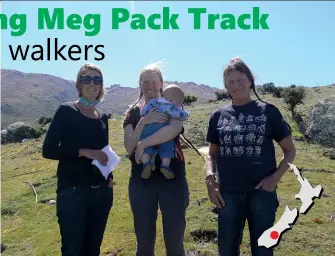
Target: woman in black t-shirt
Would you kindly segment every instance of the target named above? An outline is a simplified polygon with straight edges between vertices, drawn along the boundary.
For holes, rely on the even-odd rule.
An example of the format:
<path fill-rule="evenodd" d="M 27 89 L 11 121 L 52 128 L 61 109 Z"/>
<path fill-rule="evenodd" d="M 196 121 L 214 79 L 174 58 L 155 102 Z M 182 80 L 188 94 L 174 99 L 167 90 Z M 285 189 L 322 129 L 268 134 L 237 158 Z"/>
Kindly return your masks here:
<path fill-rule="evenodd" d="M 104 94 L 103 75 L 99 67 L 92 64 L 85 64 L 80 69 L 77 76 L 76 87 L 79 94 L 79 101 L 63 103 L 56 111 L 51 123 L 43 145 L 43 158 L 58 160 L 57 177 L 57 214 L 61 237 L 62 245 L 61 249 L 62 255 L 81 255 L 96 256 L 100 255 L 100 249 L 109 213 L 113 203 L 112 175 L 110 174 L 107 181 L 96 167 L 91 164 L 94 159 L 105 165 L 108 161 L 108 157 L 101 149 L 108 145 L 108 119 L 105 113 L 95 107 L 101 100 Z"/>
<path fill-rule="evenodd" d="M 224 84 L 232 100 L 232 103 L 218 109 L 212 113 L 209 123 L 207 140 L 210 144 L 208 157 L 206 182 L 210 199 L 219 209 L 218 228 L 218 246 L 220 255 L 239 255 L 239 248 L 246 219 L 248 221 L 252 255 L 259 256 L 268 256 L 273 255 L 273 250 L 258 245 L 258 240 L 265 230 L 271 228 L 274 224 L 278 203 L 276 189 L 279 181 L 289 167 L 288 163 L 292 163 L 295 157 L 295 149 L 290 134 L 290 127 L 284 120 L 278 109 L 273 105 L 263 102 L 258 96 L 255 90 L 254 78 L 250 70 L 245 63 L 238 58 L 234 58 L 224 70 Z M 279 165 L 276 164 L 275 150 L 273 140 L 278 143 L 283 152 L 284 156 Z M 254 101 L 249 97 L 252 89 L 258 99 Z"/>
<path fill-rule="evenodd" d="M 162 113 L 152 112 L 141 118 L 139 100 L 143 97 L 144 101 L 147 102 L 152 99 L 161 97 L 162 93 L 163 79 L 160 69 L 155 65 L 149 65 L 142 70 L 139 83 L 140 87 L 140 96 L 137 102 L 127 112 L 123 123 L 124 131 L 124 139 L 126 150 L 130 154 L 131 168 L 131 176 L 129 182 L 129 197 L 132 211 L 134 218 L 134 224 L 137 241 L 137 245 L 136 256 L 149 256 L 154 255 L 154 251 L 156 236 L 156 225 L 158 205 L 162 213 L 163 229 L 167 256 L 179 255 L 181 256 L 185 255 L 184 246 L 184 233 L 186 225 L 185 213 L 189 203 L 189 192 L 185 172 L 185 163 L 179 140 L 179 135 L 182 130 L 182 122 L 175 119 L 171 119 L 168 124 L 149 137 L 140 141 L 140 136 L 144 126 L 150 123 L 165 123 L 169 118 Z M 171 159 L 170 167 L 175 174 L 175 178 L 170 180 L 166 179 L 160 171 L 161 160 L 158 154 L 154 159 L 153 165 L 156 166 L 149 179 L 142 179 L 141 174 L 143 169 L 143 165 L 140 161 L 145 148 L 163 143 L 174 138 L 176 143 L 175 154 L 175 158 Z"/>

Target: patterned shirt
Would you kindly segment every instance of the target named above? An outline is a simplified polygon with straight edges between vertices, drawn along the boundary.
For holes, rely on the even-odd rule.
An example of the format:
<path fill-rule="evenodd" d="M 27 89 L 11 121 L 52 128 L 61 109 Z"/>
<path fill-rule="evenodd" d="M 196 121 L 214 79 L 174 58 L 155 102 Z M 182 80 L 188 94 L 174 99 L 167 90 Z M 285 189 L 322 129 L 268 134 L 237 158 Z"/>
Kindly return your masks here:
<path fill-rule="evenodd" d="M 207 140 L 210 143 L 219 145 L 219 150 L 217 154 L 217 167 L 220 178 L 221 188 L 224 191 L 252 191 L 259 181 L 266 176 L 270 175 L 276 170 L 276 165 L 275 150 L 273 140 L 278 142 L 289 135 L 288 127 L 281 114 L 275 106 L 258 101 L 253 101 L 242 106 L 234 106 L 230 104 L 216 110 L 211 116 L 208 129 Z"/>
<path fill-rule="evenodd" d="M 171 118 L 178 119 L 182 121 L 185 121 L 189 116 L 189 115 L 186 111 L 179 107 L 169 102 L 164 98 L 157 98 L 159 99 L 154 99 L 149 101 L 148 104 L 144 105 L 142 109 L 141 110 L 141 116 L 143 116 L 150 112 L 153 108 L 154 109 L 159 112 L 168 114 Z"/>

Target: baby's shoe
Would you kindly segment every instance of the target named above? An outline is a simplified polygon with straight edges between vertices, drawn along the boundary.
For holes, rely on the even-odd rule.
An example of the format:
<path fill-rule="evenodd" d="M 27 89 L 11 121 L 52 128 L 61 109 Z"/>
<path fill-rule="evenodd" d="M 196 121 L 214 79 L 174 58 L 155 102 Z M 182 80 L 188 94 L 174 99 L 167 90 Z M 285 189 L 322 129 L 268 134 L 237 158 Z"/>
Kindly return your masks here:
<path fill-rule="evenodd" d="M 170 168 L 166 166 L 162 165 L 160 170 L 166 179 L 172 179 L 174 178 L 174 174 Z"/>
<path fill-rule="evenodd" d="M 143 168 L 141 177 L 144 179 L 148 179 L 151 176 L 152 166 L 151 162 L 146 162 L 148 163 L 143 164 Z"/>

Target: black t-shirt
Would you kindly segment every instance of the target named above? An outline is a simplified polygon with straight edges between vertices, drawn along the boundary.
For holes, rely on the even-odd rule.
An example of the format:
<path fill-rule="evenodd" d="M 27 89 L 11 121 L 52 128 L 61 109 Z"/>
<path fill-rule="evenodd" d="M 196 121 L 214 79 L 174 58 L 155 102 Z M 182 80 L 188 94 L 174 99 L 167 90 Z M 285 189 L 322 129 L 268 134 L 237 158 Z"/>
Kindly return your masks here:
<path fill-rule="evenodd" d="M 83 157 L 79 157 L 79 149 L 85 149 L 100 150 L 108 144 L 108 119 L 105 113 L 98 109 L 99 119 L 88 118 L 81 113 L 74 102 L 68 102 L 60 105 L 51 121 L 50 126 L 43 145 L 43 157 L 48 159 L 59 160 L 57 170 L 58 184 L 58 188 L 63 188 L 71 186 L 78 186 L 95 185 L 99 184 L 105 180 L 98 169 L 91 164 L 93 160 Z"/>
<path fill-rule="evenodd" d="M 183 158 L 183 154 L 180 147 L 177 146 L 177 150 L 180 152 L 175 152 L 175 157 L 171 158 L 170 165 L 171 170 L 174 172 L 175 178 L 185 177 L 186 173 L 185 168 L 185 163 Z M 141 117 L 140 114 L 140 106 L 135 106 L 129 110 L 125 119 L 124 118 L 123 127 L 125 127 L 130 124 L 132 125 L 133 129 L 135 129 Z M 128 157 L 131 162 L 131 175 L 133 179 L 141 179 L 141 173 L 143 169 L 143 164 L 137 164 L 135 160 L 135 151 Z M 158 178 L 162 180 L 165 180 L 163 175 L 160 171 L 161 161 L 159 154 L 156 154 L 155 161 L 155 171 L 153 171 L 151 177 L 154 178 Z M 175 140 L 179 145 L 179 136 Z"/>
<path fill-rule="evenodd" d="M 259 181 L 266 176 L 270 175 L 276 170 L 277 166 L 273 141 L 279 142 L 289 135 L 289 130 L 287 125 L 278 109 L 273 105 L 259 101 L 253 101 L 242 106 L 235 106 L 230 104 L 218 109 L 212 113 L 209 123 L 207 141 L 210 143 L 219 145 L 219 150 L 217 154 L 217 167 L 220 183 L 220 187 L 222 191 L 249 191 L 253 190 Z"/>

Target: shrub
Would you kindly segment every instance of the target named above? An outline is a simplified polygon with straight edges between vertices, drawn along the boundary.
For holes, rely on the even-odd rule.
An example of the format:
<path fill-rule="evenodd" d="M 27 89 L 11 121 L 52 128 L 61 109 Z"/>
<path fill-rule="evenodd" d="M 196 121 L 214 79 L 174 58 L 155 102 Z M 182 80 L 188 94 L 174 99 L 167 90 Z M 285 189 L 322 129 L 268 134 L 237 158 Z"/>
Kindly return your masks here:
<path fill-rule="evenodd" d="M 271 94 L 275 92 L 275 88 L 276 88 L 274 84 L 275 83 L 270 82 L 270 83 L 263 84 L 263 91 L 268 93 L 272 93 Z"/>
<path fill-rule="evenodd" d="M 1 207 L 1 215 L 4 216 L 10 216 L 14 215 L 16 211 L 15 211 L 14 207 L 10 205 L 6 205 L 2 204 Z"/>
<path fill-rule="evenodd" d="M 38 124 L 41 124 L 39 125 L 43 126 L 51 122 L 52 118 L 50 117 L 41 117 L 40 119 L 39 117 Z"/>
<path fill-rule="evenodd" d="M 228 93 L 229 92 L 227 92 L 223 90 L 221 91 L 219 91 L 215 92 L 217 102 L 218 101 L 225 99 L 229 99 L 230 97 Z"/>
<path fill-rule="evenodd" d="M 275 89 L 273 93 L 271 94 L 275 97 L 278 98 L 282 98 L 283 89 L 285 88 L 279 87 L 275 87 Z"/>
<path fill-rule="evenodd" d="M 184 103 L 187 104 L 194 102 L 196 102 L 198 98 L 194 96 L 190 95 L 186 95 L 184 99 Z"/>
<path fill-rule="evenodd" d="M 294 116 L 295 118 L 295 112 L 296 106 L 300 104 L 304 104 L 304 102 L 303 102 L 306 96 L 306 91 L 304 87 L 300 86 L 298 87 L 294 85 L 292 85 L 289 87 L 284 89 L 282 95 L 285 104 L 286 103 L 287 104 L 287 108 L 291 113 L 293 118 Z"/>

